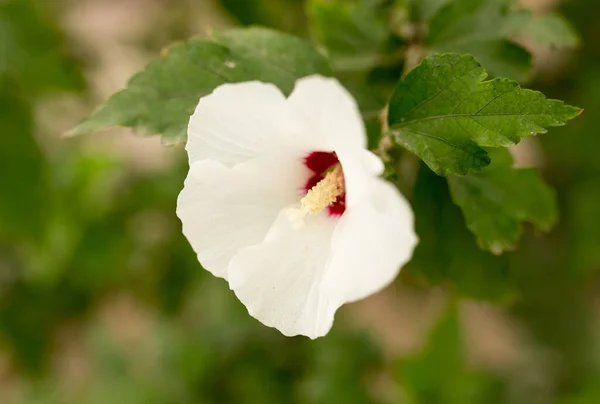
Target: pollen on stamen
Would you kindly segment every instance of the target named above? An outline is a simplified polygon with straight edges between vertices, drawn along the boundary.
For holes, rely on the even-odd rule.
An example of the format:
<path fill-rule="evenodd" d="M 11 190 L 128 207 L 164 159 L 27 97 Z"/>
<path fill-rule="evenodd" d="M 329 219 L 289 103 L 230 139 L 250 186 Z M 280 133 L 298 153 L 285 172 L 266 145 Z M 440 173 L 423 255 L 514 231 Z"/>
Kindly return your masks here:
<path fill-rule="evenodd" d="M 340 199 L 343 199 L 345 192 L 344 178 L 342 168 L 338 162 L 331 171 L 327 172 L 324 178 L 311 188 L 310 188 L 305 196 L 300 202 L 300 208 L 291 208 L 287 210 L 286 214 L 292 225 L 296 229 L 303 227 L 305 217 L 310 214 L 315 214 L 321 212 L 327 208 L 330 208 L 340 203 Z"/>
<path fill-rule="evenodd" d="M 309 190 L 305 196 L 301 201 L 301 210 L 307 213 L 314 214 L 322 211 L 336 202 L 338 198 L 345 193 L 343 170 L 338 163 L 334 168 L 325 175 L 325 177 Z"/>

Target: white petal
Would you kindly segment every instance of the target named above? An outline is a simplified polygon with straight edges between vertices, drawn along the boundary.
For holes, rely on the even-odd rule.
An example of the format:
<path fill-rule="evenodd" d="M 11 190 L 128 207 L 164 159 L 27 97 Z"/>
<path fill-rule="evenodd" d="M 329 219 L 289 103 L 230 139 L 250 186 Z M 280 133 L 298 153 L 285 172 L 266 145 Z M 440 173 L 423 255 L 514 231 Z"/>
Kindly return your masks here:
<path fill-rule="evenodd" d="M 320 150 L 329 151 L 334 151 L 342 147 L 354 147 L 365 148 L 367 140 L 363 121 L 356 102 L 349 92 L 335 79 L 315 75 L 307 77 L 298 80 L 294 89 L 288 100 L 292 111 L 296 118 L 306 126 L 307 136 L 312 136 L 321 146 Z"/>
<path fill-rule="evenodd" d="M 178 202 L 178 215 L 182 220 L 184 232 L 205 268 L 229 281 L 230 286 L 252 315 L 265 324 L 276 328 L 286 335 L 306 335 L 312 338 L 325 335 L 331 327 L 335 312 L 342 304 L 362 298 L 382 288 L 393 280 L 404 263 L 410 259 L 416 242 L 411 208 L 392 185 L 376 178 L 384 169 L 381 160 L 366 150 L 366 134 L 358 108 L 353 98 L 336 80 L 313 76 L 298 81 L 295 90 L 287 101 L 275 86 L 256 82 L 224 85 L 202 100 L 190 121 L 188 148 L 191 169 Z M 303 163 L 304 154 L 319 150 L 336 152 L 344 171 L 347 210 L 340 218 L 333 218 L 324 213 L 307 217 L 303 228 L 294 228 L 288 216 L 287 206 L 297 205 L 304 193 L 303 186 L 311 175 Z"/>
<path fill-rule="evenodd" d="M 258 82 L 246 82 L 220 85 L 209 95 L 202 98 L 190 120 L 188 128 L 188 141 L 186 146 L 189 156 L 190 164 L 205 159 L 212 159 L 229 166 L 266 154 L 273 154 L 283 148 L 287 148 L 294 137 L 296 130 L 288 112 L 287 99 L 275 85 Z"/>
<path fill-rule="evenodd" d="M 374 154 L 366 149 L 354 148 L 339 148 L 336 152 L 344 173 L 346 193 L 346 206 L 351 207 L 369 197 L 370 187 L 374 178 L 382 173 L 384 168 L 382 161 Z"/>
<path fill-rule="evenodd" d="M 206 160 L 194 163 L 191 167 L 183 190 L 178 198 L 177 214 L 182 221 L 183 231 L 204 267 L 216 276 L 227 278 L 227 266 L 233 255 L 242 248 L 262 242 L 269 229 L 283 208 L 298 201 L 302 194 L 302 188 L 309 174 L 300 157 L 296 159 L 268 158 L 255 159 L 229 168 L 217 161 Z"/>
<path fill-rule="evenodd" d="M 381 179 L 371 179 L 369 188 L 369 198 L 365 199 L 352 208 L 348 208 L 339 221 L 332 238 L 332 254 L 329 268 L 324 279 L 323 288 L 331 299 L 341 304 L 361 299 L 384 288 L 396 278 L 402 266 L 410 260 L 418 238 L 414 232 L 414 219 L 410 205 L 393 185 Z"/>
<path fill-rule="evenodd" d="M 295 230 L 291 228 L 289 220 L 283 212 L 279 217 L 264 243 L 244 249 L 232 259 L 229 269 L 229 280 L 230 286 L 240 300 L 247 308 L 250 314 L 267 326 L 274 327 L 287 336 L 302 335 L 315 338 L 326 334 L 331 327 L 337 306 L 332 306 L 327 297 L 322 294 L 321 282 L 328 264 L 331 240 L 336 221 L 324 213 L 308 218 L 304 227 Z"/>
<path fill-rule="evenodd" d="M 380 179 L 371 178 L 370 197 L 352 209 L 347 209 L 339 220 L 323 214 L 307 218 L 305 227 L 293 229 L 287 217 L 281 214 L 263 243 L 241 250 L 231 261 L 228 274 L 230 286 L 242 303 L 246 305 L 250 314 L 266 325 L 274 327 L 287 336 L 304 335 L 313 338 L 325 335 L 331 327 L 336 310 L 345 303 L 357 300 L 376 292 L 392 282 L 402 267 L 410 258 L 417 240 L 413 228 L 413 216 L 409 204 L 392 185 Z"/>

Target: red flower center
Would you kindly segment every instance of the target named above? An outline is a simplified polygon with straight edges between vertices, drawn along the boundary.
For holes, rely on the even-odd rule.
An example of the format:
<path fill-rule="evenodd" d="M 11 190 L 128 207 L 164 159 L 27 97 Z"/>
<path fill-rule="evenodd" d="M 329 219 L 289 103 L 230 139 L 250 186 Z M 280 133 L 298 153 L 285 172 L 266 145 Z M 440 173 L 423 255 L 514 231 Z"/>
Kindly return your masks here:
<path fill-rule="evenodd" d="M 304 186 L 304 191 L 307 192 L 324 179 L 328 171 L 332 169 L 336 165 L 340 163 L 335 152 L 314 151 L 307 155 L 304 160 L 305 166 L 313 173 Z M 343 194 L 337 197 L 336 201 L 327 207 L 328 213 L 332 216 L 339 216 L 343 214 L 345 210 L 345 192 Z"/>

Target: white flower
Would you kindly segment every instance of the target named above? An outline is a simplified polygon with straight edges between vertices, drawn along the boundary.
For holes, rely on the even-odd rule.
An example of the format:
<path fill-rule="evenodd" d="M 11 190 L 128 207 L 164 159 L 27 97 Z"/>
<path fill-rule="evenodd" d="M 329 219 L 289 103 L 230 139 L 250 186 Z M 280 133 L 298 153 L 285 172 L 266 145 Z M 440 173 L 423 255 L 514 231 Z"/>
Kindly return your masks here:
<path fill-rule="evenodd" d="M 378 177 L 384 168 L 381 160 L 366 149 L 365 129 L 354 99 L 336 80 L 312 75 L 297 81 L 294 91 L 287 99 L 275 85 L 257 82 L 222 85 L 201 100 L 189 122 L 187 150 L 189 155 L 190 171 L 178 200 L 177 213 L 183 223 L 183 231 L 204 267 L 216 276 L 224 278 L 252 316 L 288 336 L 301 334 L 313 338 L 325 335 L 331 327 L 336 310 L 345 303 L 361 299 L 385 287 L 396 277 L 402 265 L 409 260 L 417 240 L 413 228 L 413 215 L 409 205 L 396 188 Z"/>

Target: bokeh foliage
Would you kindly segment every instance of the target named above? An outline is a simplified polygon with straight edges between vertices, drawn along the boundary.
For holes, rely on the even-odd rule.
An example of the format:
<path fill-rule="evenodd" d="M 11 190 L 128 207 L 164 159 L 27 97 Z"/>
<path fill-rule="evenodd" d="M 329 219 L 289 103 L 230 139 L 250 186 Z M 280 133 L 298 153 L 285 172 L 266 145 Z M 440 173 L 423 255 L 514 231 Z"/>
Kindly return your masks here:
<path fill-rule="evenodd" d="M 421 245 L 398 281 L 419 292 L 441 283 L 452 297 L 444 314 L 412 355 L 391 354 L 370 329 L 358 330 L 352 312 L 342 310 L 330 335 L 314 342 L 301 338 L 286 338 L 251 319 L 223 282 L 204 273 L 184 238 L 174 214 L 175 201 L 187 169 L 183 151 L 177 148 L 172 163 L 160 168 L 132 169 L 122 157 L 88 148 L 82 139 L 62 139 L 39 119 L 38 106 L 59 97 L 87 95 L 85 70 L 95 62 L 61 26 L 61 10 L 32 0 L 0 1 L 0 353 L 8 364 L 9 382 L 0 384 L 0 402 L 12 383 L 20 388 L 15 403 L 372 403 L 599 403 L 600 360 L 595 329 L 600 236 L 600 162 L 595 153 L 600 103 L 600 26 L 594 0 L 567 2 L 553 14 L 539 15 L 515 8 L 506 1 L 446 0 L 258 0 L 253 8 L 242 2 L 219 0 L 216 10 L 238 25 L 259 24 L 297 35 L 317 45 L 330 59 L 334 74 L 356 95 L 368 126 L 372 147 L 381 136 L 379 113 L 393 92 L 400 77 L 416 65 L 415 59 L 437 51 L 473 53 L 493 76 L 506 76 L 587 110 L 577 121 L 539 137 L 543 179 L 555 188 L 561 220 L 551 233 L 541 236 L 526 225 L 518 250 L 497 256 L 478 247 L 477 238 L 468 229 L 469 214 L 458 193 L 477 177 L 440 178 L 406 152 L 399 153 L 400 167 L 391 175 L 412 199 Z M 517 366 L 503 371 L 484 369 L 469 362 L 459 301 L 462 297 L 488 301 L 499 306 L 524 329 L 541 382 L 527 384 L 526 369 Z M 66 345 L 81 345 L 81 368 L 87 380 L 71 390 L 55 369 Z M 580 46 L 580 50 L 549 54 L 564 66 L 551 72 L 531 70 L 529 53 Z M 511 247 L 521 234 L 510 199 L 501 205 L 510 213 Z M 545 227 L 555 219 L 533 204 L 527 218 Z M 169 1 L 169 7 L 190 7 L 194 0 Z M 131 308 L 133 314 L 110 310 L 113 306 Z M 195 18 L 183 12 L 179 18 Z"/>

